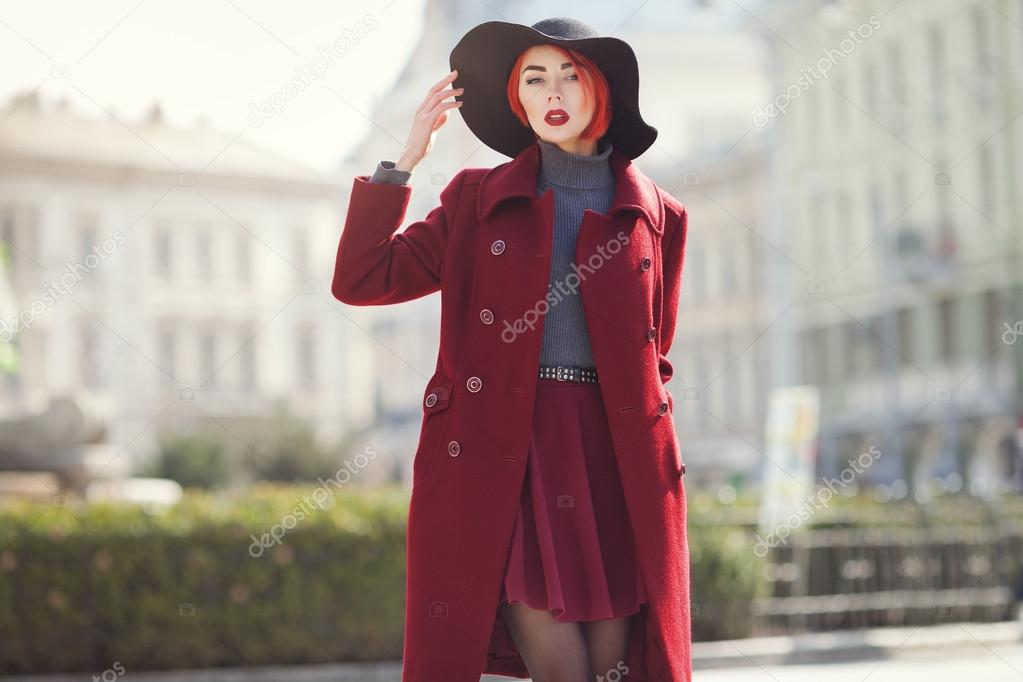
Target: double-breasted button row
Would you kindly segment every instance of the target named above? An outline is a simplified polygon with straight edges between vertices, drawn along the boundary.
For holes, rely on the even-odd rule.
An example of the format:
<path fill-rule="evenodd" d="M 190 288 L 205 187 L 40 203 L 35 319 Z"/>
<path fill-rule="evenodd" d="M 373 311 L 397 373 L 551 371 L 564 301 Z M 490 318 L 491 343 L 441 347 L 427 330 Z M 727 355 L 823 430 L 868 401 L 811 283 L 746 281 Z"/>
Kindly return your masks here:
<path fill-rule="evenodd" d="M 492 243 L 491 248 L 491 253 L 495 255 L 499 255 L 503 253 L 505 249 L 505 243 L 502 239 L 497 239 Z"/>

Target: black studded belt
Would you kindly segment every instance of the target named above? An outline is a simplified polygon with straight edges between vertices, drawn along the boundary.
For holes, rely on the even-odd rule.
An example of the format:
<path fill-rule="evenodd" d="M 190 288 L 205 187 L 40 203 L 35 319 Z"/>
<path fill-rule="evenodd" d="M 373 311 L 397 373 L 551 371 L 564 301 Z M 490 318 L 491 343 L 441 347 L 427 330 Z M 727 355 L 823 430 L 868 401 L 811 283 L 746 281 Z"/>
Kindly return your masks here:
<path fill-rule="evenodd" d="M 561 381 L 571 381 L 585 383 L 599 383 L 598 377 L 595 369 L 566 366 L 550 366 L 540 365 L 538 374 L 539 378 L 554 379 Z"/>

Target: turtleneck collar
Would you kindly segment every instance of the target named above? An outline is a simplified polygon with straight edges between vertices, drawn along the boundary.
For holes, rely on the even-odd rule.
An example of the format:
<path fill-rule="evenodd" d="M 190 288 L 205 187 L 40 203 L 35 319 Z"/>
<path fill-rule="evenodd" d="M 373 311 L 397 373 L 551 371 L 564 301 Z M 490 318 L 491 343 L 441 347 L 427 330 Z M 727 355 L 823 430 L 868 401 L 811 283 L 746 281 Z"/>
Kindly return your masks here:
<path fill-rule="evenodd" d="M 613 185 L 615 178 L 609 162 L 609 158 L 613 149 L 612 142 L 602 138 L 598 143 L 598 153 L 593 155 L 577 154 L 564 151 L 555 144 L 536 138 L 541 152 L 540 167 L 540 176 L 547 184 L 578 189 L 599 189 Z"/>

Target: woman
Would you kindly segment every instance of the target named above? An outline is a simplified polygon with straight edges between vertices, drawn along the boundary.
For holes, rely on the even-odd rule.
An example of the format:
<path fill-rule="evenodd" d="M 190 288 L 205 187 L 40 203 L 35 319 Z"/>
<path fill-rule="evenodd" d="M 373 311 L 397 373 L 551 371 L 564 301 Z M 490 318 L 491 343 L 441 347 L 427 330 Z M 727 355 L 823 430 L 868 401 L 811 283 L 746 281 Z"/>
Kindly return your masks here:
<path fill-rule="evenodd" d="M 638 70 L 632 48 L 573 19 L 553 18 L 528 26 L 490 21 L 469 31 L 451 53 L 452 72 L 430 89 L 417 114 L 404 152 L 395 164 L 382 160 L 372 178 L 357 176 L 337 257 L 332 293 L 354 306 L 395 303 L 442 291 L 441 347 L 436 370 L 425 388 L 423 425 L 415 458 L 409 519 L 404 680 L 478 680 L 481 672 L 549 680 L 689 680 L 689 600 L 683 464 L 674 430 L 668 352 L 674 332 L 687 223 L 686 208 L 640 173 L 630 161 L 652 145 L 657 133 L 638 113 Z M 436 132 L 456 106 L 480 141 L 514 159 L 493 169 L 464 169 L 442 190 L 440 206 L 396 236 L 410 196 L 409 175 L 432 147 Z M 462 86 L 443 90 L 458 77 Z"/>

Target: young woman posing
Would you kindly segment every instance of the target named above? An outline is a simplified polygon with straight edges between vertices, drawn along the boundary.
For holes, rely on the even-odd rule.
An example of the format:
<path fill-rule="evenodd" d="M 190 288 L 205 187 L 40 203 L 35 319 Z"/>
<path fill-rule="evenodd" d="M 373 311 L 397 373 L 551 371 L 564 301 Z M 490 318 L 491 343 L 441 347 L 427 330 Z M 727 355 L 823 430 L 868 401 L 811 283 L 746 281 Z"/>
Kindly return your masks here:
<path fill-rule="evenodd" d="M 668 351 L 674 333 L 687 224 L 686 209 L 630 163 L 657 138 L 638 112 L 638 68 L 630 47 L 575 20 L 555 17 L 530 26 L 490 21 L 469 31 L 451 53 L 452 71 L 432 87 L 418 109 L 406 146 L 397 162 L 381 161 L 372 177 L 357 176 L 336 263 L 333 295 L 353 305 L 386 305 L 442 291 L 441 347 L 436 370 L 425 388 L 423 425 L 413 467 L 403 680 L 476 680 L 484 672 L 559 682 L 593 680 L 689 680 L 689 603 L 683 462 L 674 430 Z M 451 108 L 460 108 L 467 125 L 486 144 L 514 159 L 493 169 L 461 169 L 441 193 L 441 205 L 397 235 L 410 196 L 410 174 L 430 151 Z"/>

